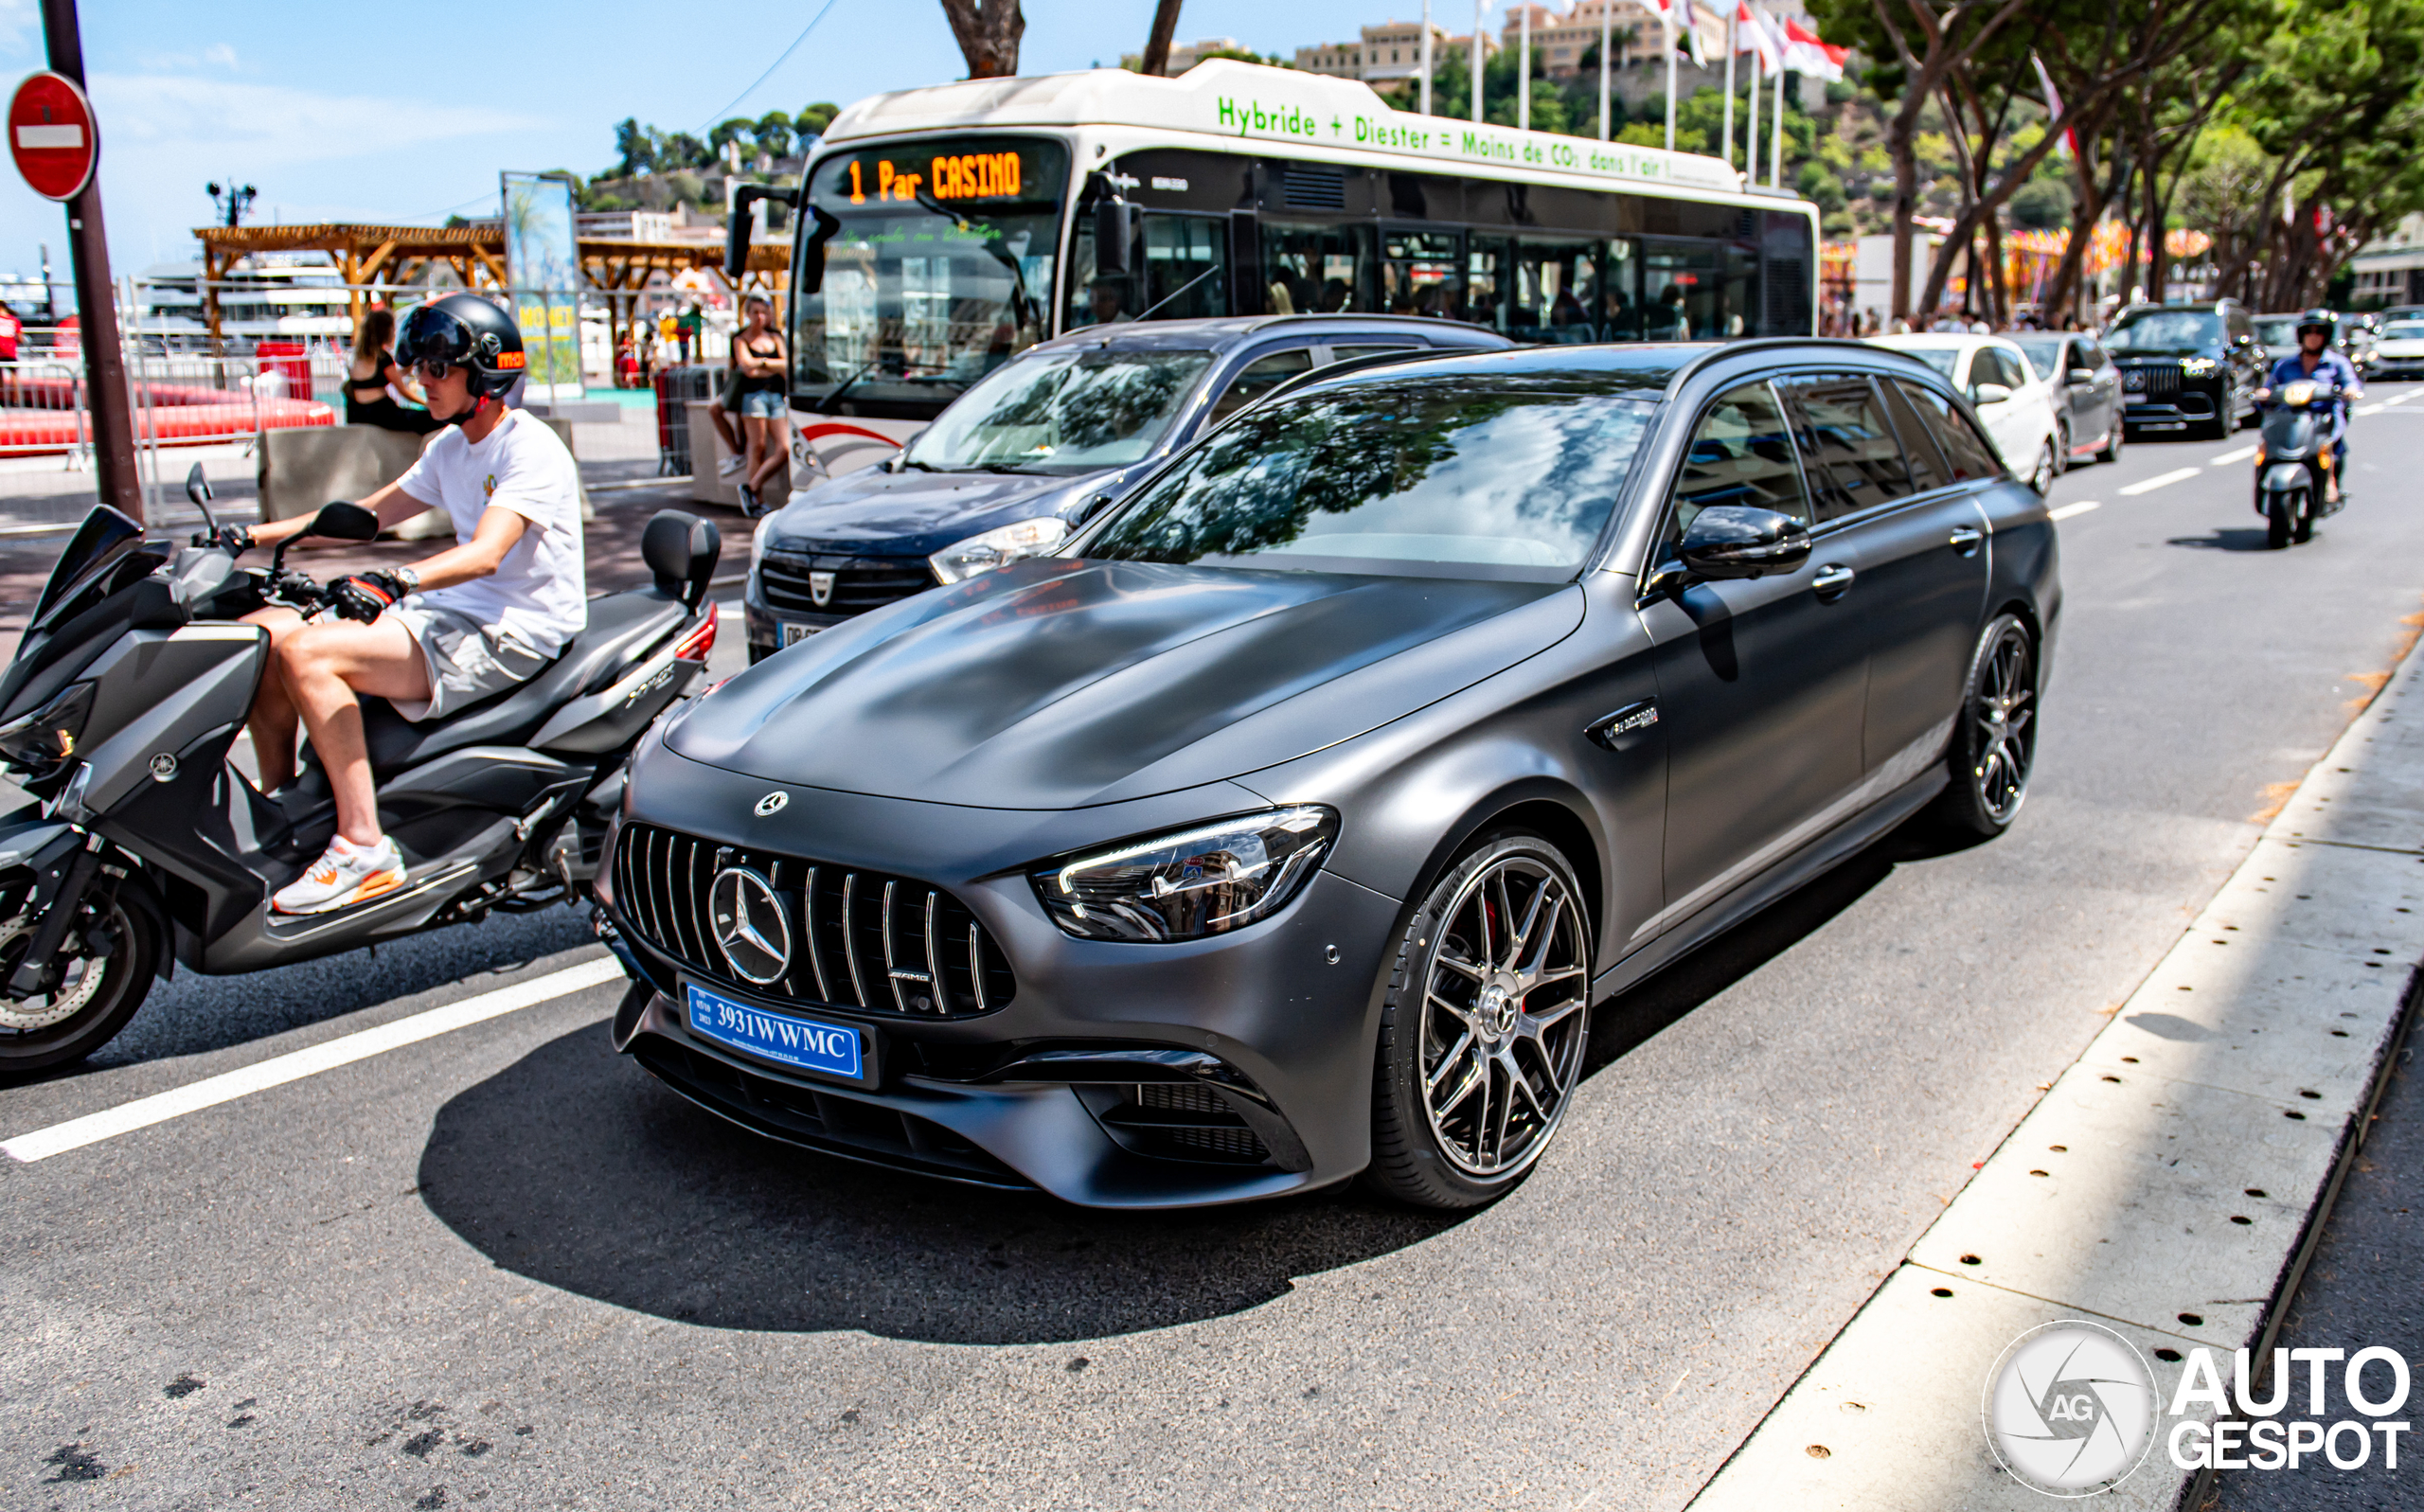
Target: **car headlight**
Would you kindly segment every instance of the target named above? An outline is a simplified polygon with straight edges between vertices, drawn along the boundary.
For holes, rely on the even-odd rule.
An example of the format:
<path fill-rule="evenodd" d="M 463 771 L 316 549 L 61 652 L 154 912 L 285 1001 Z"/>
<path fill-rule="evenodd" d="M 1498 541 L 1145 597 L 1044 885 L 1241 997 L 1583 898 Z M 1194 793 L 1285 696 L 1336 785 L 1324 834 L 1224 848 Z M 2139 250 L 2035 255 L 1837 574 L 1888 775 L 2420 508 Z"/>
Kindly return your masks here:
<path fill-rule="evenodd" d="M 1163 942 L 1197 939 L 1242 928 L 1285 907 L 1318 867 L 1337 834 L 1338 814 L 1325 806 L 1296 806 L 1230 818 L 1050 863 L 1033 871 L 1031 881 L 1046 911 L 1065 933 L 1081 938 L 1142 942 Z"/>
<path fill-rule="evenodd" d="M 2184 374 L 2201 375 L 2212 372 L 2219 366 L 2219 363 L 2215 359 L 2196 357 L 2183 359 L 2182 367 Z"/>
<path fill-rule="evenodd" d="M 21 771 L 29 781 L 40 781 L 54 774 L 72 757 L 94 702 L 95 683 L 76 683 L 35 711 L 0 727 L 0 760 Z"/>
<path fill-rule="evenodd" d="M 941 583 L 950 584 L 1020 560 L 1048 554 L 1068 536 L 1068 524 L 1058 516 L 1043 516 L 994 528 L 957 543 L 930 557 L 929 562 Z"/>
<path fill-rule="evenodd" d="M 770 535 L 775 523 L 775 516 L 770 515 L 758 525 L 752 536 L 749 562 L 749 572 L 753 576 L 757 574 L 769 543 Z"/>

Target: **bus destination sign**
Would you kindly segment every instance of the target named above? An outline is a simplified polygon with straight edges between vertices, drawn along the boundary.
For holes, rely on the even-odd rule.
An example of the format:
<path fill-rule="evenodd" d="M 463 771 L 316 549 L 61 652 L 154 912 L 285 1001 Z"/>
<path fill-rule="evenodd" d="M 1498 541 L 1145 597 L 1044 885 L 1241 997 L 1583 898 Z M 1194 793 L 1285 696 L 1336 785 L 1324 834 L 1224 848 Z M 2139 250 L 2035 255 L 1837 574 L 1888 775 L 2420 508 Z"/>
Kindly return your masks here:
<path fill-rule="evenodd" d="M 849 203 L 862 205 L 870 200 L 914 202 L 925 197 L 941 202 L 1017 199 L 1029 179 L 1019 151 L 926 153 L 894 151 L 853 157 L 846 163 Z"/>

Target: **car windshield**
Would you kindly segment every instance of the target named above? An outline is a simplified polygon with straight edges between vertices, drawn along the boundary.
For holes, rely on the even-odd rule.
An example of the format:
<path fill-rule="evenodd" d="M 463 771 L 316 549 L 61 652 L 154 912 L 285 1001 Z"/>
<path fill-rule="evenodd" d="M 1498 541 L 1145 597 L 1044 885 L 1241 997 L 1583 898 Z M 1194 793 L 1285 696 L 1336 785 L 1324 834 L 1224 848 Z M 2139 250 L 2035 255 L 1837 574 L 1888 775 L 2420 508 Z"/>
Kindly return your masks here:
<path fill-rule="evenodd" d="M 1352 385 L 1247 412 L 1214 434 L 1128 503 L 1079 553 L 1098 559 L 1309 571 L 1560 581 L 1579 568 L 1606 521 L 1656 406 L 1649 396 L 1618 396 L 1515 376 L 1489 382 L 1460 375 Z"/>
<path fill-rule="evenodd" d="M 2203 311 L 2157 311 L 2131 316 L 2117 324 L 2106 337 L 2105 344 L 2112 351 L 2140 354 L 2190 355 L 2223 343 L 2223 327 L 2219 316 Z"/>
<path fill-rule="evenodd" d="M 1119 351 L 1091 349 L 1033 355 L 1013 362 L 975 384 L 907 447 L 903 465 L 939 471 L 1087 471 L 1124 466 L 1142 459 L 1168 430 L 1185 400 L 1209 366 L 1213 354 L 1201 350 Z"/>
<path fill-rule="evenodd" d="M 2059 334 L 2015 334 L 2006 337 L 2021 348 L 2040 379 L 2051 379 L 2056 373 L 2062 359 L 2065 338 Z"/>
<path fill-rule="evenodd" d="M 2294 345 L 2294 319 L 2290 317 L 2267 317 L 2257 319 L 2253 323 L 2255 334 L 2259 342 L 2268 347 L 2287 347 Z"/>
<path fill-rule="evenodd" d="M 1931 366 L 1948 379 L 1953 378 L 1960 354 L 1958 347 L 1899 347 L 1898 349 Z"/>
<path fill-rule="evenodd" d="M 2424 339 L 2424 320 L 2407 320 L 2395 322 L 2386 327 L 2382 333 L 2383 337 L 2389 339 L 2417 340 Z"/>

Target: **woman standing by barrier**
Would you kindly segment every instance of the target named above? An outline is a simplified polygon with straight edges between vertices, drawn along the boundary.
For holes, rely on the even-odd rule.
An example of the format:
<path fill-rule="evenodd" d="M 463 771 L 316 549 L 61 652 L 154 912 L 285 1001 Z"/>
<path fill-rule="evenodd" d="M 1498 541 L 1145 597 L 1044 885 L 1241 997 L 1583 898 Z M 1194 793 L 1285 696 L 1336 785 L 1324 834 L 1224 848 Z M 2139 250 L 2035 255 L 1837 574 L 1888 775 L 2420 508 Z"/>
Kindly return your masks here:
<path fill-rule="evenodd" d="M 764 512 L 759 491 L 789 461 L 788 393 L 788 363 L 783 337 L 773 328 L 771 301 L 762 294 L 752 294 L 744 299 L 745 325 L 734 339 L 735 385 L 749 449 L 748 467 L 739 489 L 745 512 L 754 518 Z"/>
<path fill-rule="evenodd" d="M 397 399 L 398 394 L 419 405 L 426 400 L 406 372 L 396 363 L 391 347 L 395 327 L 392 312 L 383 306 L 372 309 L 365 316 L 355 340 L 346 390 L 346 423 L 372 426 L 425 436 L 442 427 L 425 409 L 408 408 Z"/>

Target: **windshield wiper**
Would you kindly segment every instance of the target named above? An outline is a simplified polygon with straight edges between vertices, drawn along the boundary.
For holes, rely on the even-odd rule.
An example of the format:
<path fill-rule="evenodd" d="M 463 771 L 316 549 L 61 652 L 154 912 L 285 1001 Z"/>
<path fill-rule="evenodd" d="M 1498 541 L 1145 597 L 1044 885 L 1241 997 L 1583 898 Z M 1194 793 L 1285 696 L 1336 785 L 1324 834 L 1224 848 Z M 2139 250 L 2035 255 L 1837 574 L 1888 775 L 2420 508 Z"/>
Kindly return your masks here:
<path fill-rule="evenodd" d="M 815 412 L 829 416 L 836 412 L 833 407 L 843 395 L 875 368 L 882 359 L 880 355 L 864 365 L 841 382 L 817 404 Z"/>

